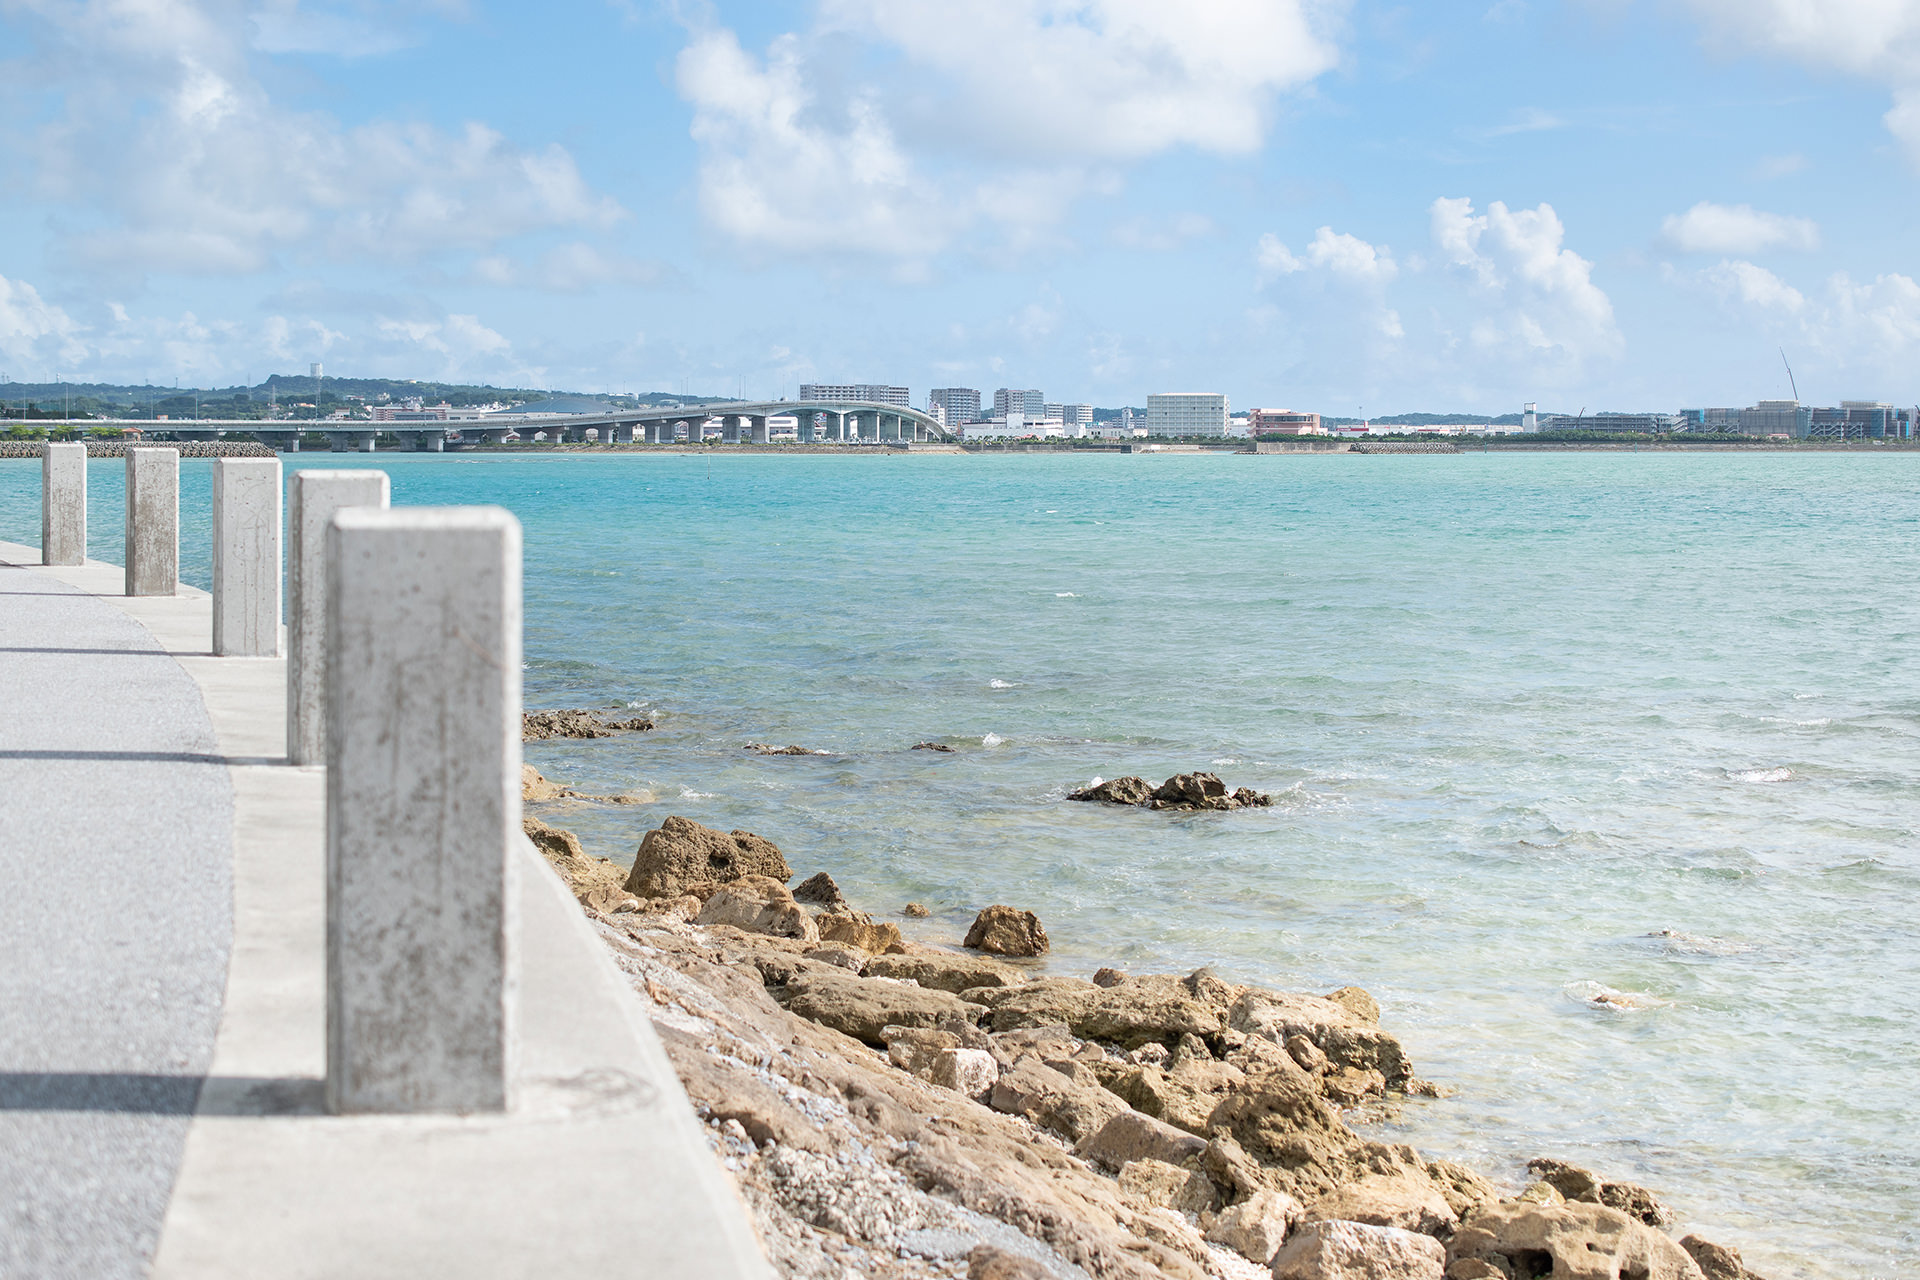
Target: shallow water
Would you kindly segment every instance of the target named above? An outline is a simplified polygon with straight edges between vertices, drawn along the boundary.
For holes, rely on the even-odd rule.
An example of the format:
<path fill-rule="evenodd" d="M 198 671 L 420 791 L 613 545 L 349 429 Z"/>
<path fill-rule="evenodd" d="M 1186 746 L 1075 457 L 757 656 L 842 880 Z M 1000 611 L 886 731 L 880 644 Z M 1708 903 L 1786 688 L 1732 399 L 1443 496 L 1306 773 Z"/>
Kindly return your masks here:
<path fill-rule="evenodd" d="M 774 837 L 801 875 L 828 868 L 860 906 L 889 911 L 914 898 L 935 908 L 921 935 L 951 939 L 985 902 L 1030 906 L 1048 924 L 1058 970 L 1218 968 L 1235 979 L 1322 990 L 1353 983 L 1376 993 L 1422 1072 L 1458 1092 L 1405 1108 L 1392 1136 L 1517 1178 L 1528 1155 L 1558 1154 L 1658 1188 L 1692 1226 L 1742 1249 L 1769 1278 L 1920 1274 L 1920 1132 L 1909 1093 L 1920 1031 L 1919 693 L 1915 692 L 1920 457 L 1470 454 L 1408 457 L 308 457 L 300 464 L 386 466 L 397 503 L 502 502 L 526 522 L 527 705 L 646 707 L 661 720 L 653 735 L 527 747 L 531 762 L 584 791 L 651 791 L 652 807 L 565 806 L 551 816 L 620 861 L 668 811 Z M 1068 804 L 1064 792 L 1093 778 L 1198 769 L 1276 794 L 1270 811 L 1178 816 Z M 0 463 L 0 538 L 37 542 L 38 463 Z M 208 463 L 183 463 L 183 572 L 205 584 Z M 119 463 L 92 465 L 93 554 L 119 560 Z M 753 757 L 748 740 L 826 749 L 830 756 Z M 952 756 L 907 749 L 926 738 L 955 744 Z"/>

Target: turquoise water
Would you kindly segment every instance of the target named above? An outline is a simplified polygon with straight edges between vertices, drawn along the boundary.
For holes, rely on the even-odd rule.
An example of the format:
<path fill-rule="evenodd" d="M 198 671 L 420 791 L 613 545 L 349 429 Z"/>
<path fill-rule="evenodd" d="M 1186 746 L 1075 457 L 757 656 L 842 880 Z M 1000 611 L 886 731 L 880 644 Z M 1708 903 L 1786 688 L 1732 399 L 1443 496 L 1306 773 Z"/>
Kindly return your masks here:
<path fill-rule="evenodd" d="M 936 910 L 920 936 L 953 940 L 979 905 L 1010 901 L 1042 915 L 1061 970 L 1218 968 L 1238 979 L 1322 990 L 1353 982 L 1375 992 L 1423 1073 L 1457 1092 L 1406 1108 L 1390 1135 L 1516 1178 L 1525 1157 L 1558 1154 L 1655 1187 L 1702 1233 L 1740 1246 L 1769 1278 L 1920 1274 L 1920 1132 L 1910 1094 L 1920 1029 L 1920 849 L 1913 820 L 1920 794 L 1919 457 L 1471 454 L 1403 457 L 382 457 L 397 503 L 502 502 L 526 522 L 527 704 L 648 708 L 660 718 L 654 735 L 527 748 L 543 771 L 585 791 L 648 791 L 659 802 L 638 808 L 567 807 L 552 816 L 601 853 L 628 861 L 641 833 L 670 811 L 775 838 L 801 875 L 827 868 L 859 904 L 886 913 L 915 898 Z M 1178 817 L 1063 803 L 1068 788 L 1128 772 L 1158 778 L 1197 766 L 1276 794 L 1272 810 Z M 38 463 L 0 463 L 0 538 L 37 542 Z M 207 463 L 183 463 L 183 565 L 205 584 Z M 119 463 L 92 466 L 94 555 L 119 560 Z M 797 743 L 832 755 L 775 759 L 742 753 L 744 742 Z M 952 756 L 907 749 L 928 738 L 960 747 Z M 1595 1006 L 1607 991 L 1639 1008 Z"/>

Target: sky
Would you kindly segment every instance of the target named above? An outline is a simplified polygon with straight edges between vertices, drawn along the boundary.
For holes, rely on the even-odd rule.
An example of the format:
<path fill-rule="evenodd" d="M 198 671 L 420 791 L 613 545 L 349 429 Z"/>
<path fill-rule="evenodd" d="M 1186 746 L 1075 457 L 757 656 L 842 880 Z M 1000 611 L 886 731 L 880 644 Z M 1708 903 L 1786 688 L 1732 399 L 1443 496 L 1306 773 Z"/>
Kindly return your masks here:
<path fill-rule="evenodd" d="M 1139 406 L 1154 391 L 1226 391 L 1233 404 L 1356 414 L 1678 409 L 1790 397 L 1816 403 L 1920 400 L 1920 257 L 1920 0 L 1484 0 L 1403 5 L 1334 0 L 584 0 L 538 5 L 469 0 L 0 0 L 0 374 L 9 379 L 229 385 L 324 365 L 329 374 L 596 390 L 788 397 L 807 381 L 904 383 L 922 406 L 931 387 L 1041 387 L 1048 400 Z"/>

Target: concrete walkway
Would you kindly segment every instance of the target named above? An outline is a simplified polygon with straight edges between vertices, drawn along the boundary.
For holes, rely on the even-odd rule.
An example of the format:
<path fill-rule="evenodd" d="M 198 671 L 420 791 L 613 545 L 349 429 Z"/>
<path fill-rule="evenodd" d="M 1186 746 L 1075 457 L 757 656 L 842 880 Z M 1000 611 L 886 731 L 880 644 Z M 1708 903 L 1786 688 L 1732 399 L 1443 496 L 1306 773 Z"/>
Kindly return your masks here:
<path fill-rule="evenodd" d="M 126 599 L 117 567 L 39 568 L 37 549 L 0 543 L 0 593 L 0 632 L 0 1109 L 0 1276 L 407 1280 L 423 1277 L 766 1277 L 769 1273 L 743 1206 L 704 1142 L 698 1122 L 638 1000 L 557 877 L 522 840 L 520 917 L 514 931 L 522 1021 L 514 1068 L 518 1101 L 505 1115 L 335 1116 L 323 1114 L 325 954 L 325 771 L 285 765 L 285 660 L 210 658 L 210 599 L 185 587 L 175 598 Z"/>
<path fill-rule="evenodd" d="M 0 984 L 0 1276 L 127 1277 L 143 1275 L 158 1238 L 199 1089 L 213 1052 L 231 936 L 232 791 L 199 688 L 149 631 L 126 612 L 42 572 L 0 564 Z"/>

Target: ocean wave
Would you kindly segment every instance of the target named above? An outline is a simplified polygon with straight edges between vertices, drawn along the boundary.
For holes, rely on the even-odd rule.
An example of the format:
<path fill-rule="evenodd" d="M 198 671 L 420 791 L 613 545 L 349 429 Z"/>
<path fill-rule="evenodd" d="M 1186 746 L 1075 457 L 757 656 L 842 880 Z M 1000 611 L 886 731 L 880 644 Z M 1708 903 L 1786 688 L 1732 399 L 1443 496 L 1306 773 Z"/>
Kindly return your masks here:
<path fill-rule="evenodd" d="M 1660 929 L 1647 934 L 1647 938 L 1660 940 L 1663 950 L 1672 954 L 1713 956 L 1728 956 L 1748 953 L 1756 949 L 1753 944 L 1711 936 L 1696 935 L 1671 929 Z"/>
<path fill-rule="evenodd" d="M 1646 993 L 1622 991 L 1592 980 L 1568 982 L 1563 988 L 1563 993 L 1569 998 L 1594 1009 L 1619 1012 L 1632 1012 L 1663 1006 L 1670 1002 Z"/>
<path fill-rule="evenodd" d="M 1209 764 L 1229 766 L 1241 763 L 1238 759 L 1232 758 L 1217 758 L 1210 760 Z"/>
<path fill-rule="evenodd" d="M 996 733 L 989 732 L 982 737 L 982 745 L 985 747 L 991 747 L 1001 745 L 1006 740 Z"/>
<path fill-rule="evenodd" d="M 1079 598 L 1074 592 L 1055 592 L 1055 598 Z"/>
<path fill-rule="evenodd" d="M 1727 770 L 1728 779 L 1736 781 L 1754 783 L 1776 783 L 1791 780 L 1794 776 L 1792 770 L 1786 767 L 1775 767 L 1740 770 Z"/>
<path fill-rule="evenodd" d="M 1002 690 L 1018 687 L 1016 683 L 1004 681 L 996 678 L 989 681 L 987 686 L 991 689 Z"/>
<path fill-rule="evenodd" d="M 701 800 L 715 798 L 715 794 L 702 792 L 683 786 L 679 793 L 679 798 L 689 800 Z"/>

